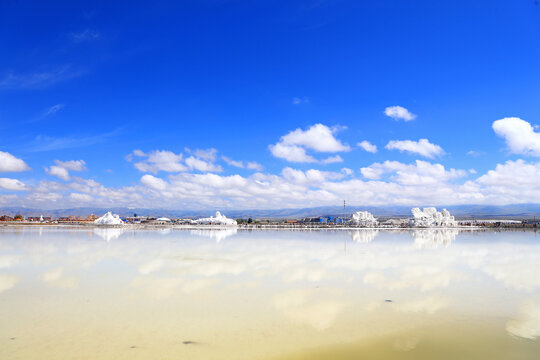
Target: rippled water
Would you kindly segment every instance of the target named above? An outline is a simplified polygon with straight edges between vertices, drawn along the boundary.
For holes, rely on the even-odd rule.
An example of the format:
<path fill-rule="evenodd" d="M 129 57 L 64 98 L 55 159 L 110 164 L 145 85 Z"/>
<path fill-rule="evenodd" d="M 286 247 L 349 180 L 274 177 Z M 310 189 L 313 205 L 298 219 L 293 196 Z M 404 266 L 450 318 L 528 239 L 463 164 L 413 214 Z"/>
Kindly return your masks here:
<path fill-rule="evenodd" d="M 5 227 L 0 229 L 0 359 L 514 359 L 539 359 L 540 350 L 540 236 L 534 232 L 510 232 L 441 230 L 387 231 L 381 230 L 335 231 L 137 230 L 107 229 Z"/>

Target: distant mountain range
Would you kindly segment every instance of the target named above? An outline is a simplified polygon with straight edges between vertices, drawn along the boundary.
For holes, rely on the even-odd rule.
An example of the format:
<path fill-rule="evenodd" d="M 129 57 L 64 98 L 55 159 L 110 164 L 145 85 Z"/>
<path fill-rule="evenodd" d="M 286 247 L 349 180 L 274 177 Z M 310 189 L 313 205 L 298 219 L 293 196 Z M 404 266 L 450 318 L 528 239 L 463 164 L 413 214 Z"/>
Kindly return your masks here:
<path fill-rule="evenodd" d="M 42 216 L 63 217 L 71 215 L 86 217 L 91 214 L 100 215 L 110 211 L 123 217 L 135 215 L 145 216 L 193 218 L 206 217 L 214 214 L 216 210 L 176 210 L 164 209 L 130 208 L 121 207 L 117 208 L 99 208 L 87 207 L 49 210 L 45 209 L 34 209 L 19 207 L 5 207 L 0 209 L 0 215 L 11 215 L 20 214 L 24 216 Z M 471 205 L 437 206 L 438 209 L 446 208 L 455 216 L 461 218 L 527 218 L 540 217 L 540 204 L 515 204 L 502 206 L 486 205 Z M 319 216 L 344 216 L 344 207 L 336 206 L 326 206 L 322 207 L 264 210 L 265 209 L 252 210 L 216 209 L 222 211 L 228 218 L 267 218 L 276 219 L 299 218 Z M 410 217 L 411 206 L 347 206 L 345 212 L 347 216 L 356 211 L 370 211 L 377 217 L 387 218 L 394 217 Z"/>

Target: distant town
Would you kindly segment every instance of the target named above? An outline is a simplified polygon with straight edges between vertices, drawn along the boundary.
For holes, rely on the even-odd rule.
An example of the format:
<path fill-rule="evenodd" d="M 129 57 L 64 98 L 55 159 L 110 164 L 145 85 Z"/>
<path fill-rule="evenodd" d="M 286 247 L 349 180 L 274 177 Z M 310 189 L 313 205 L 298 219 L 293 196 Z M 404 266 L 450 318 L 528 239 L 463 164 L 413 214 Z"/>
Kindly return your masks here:
<path fill-rule="evenodd" d="M 360 211 L 348 217 L 331 215 L 307 217 L 296 219 L 255 218 L 247 217 L 233 220 L 235 226 L 242 228 L 270 228 L 274 227 L 325 228 L 356 227 L 398 228 L 421 227 L 430 227 L 429 225 L 414 223 L 414 217 L 382 217 L 378 219 L 366 220 L 355 218 Z M 95 225 L 100 217 L 93 214 L 84 217 L 76 215 L 55 218 L 50 216 L 30 216 L 24 217 L 18 214 L 13 216 L 5 215 L 0 215 L 0 224 L 7 225 Z M 217 218 L 196 219 L 186 218 L 171 218 L 148 215 L 142 216 L 137 214 L 119 218 L 122 224 L 145 225 L 225 225 L 219 222 L 210 221 Z M 457 219 L 452 226 L 467 227 L 493 227 L 516 228 L 540 228 L 540 217 L 531 219 Z"/>

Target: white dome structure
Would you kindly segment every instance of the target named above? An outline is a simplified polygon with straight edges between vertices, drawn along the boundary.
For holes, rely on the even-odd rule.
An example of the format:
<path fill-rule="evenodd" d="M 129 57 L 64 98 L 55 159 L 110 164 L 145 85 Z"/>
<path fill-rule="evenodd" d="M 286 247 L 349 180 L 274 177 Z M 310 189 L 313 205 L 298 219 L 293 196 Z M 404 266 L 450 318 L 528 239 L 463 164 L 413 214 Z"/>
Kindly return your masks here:
<path fill-rule="evenodd" d="M 193 224 L 204 225 L 202 224 L 211 225 L 221 225 L 236 226 L 237 224 L 236 220 L 230 219 L 223 215 L 218 211 L 216 211 L 216 213 L 215 217 L 203 218 L 192 221 Z"/>
<path fill-rule="evenodd" d="M 124 223 L 120 218 L 119 216 L 110 212 L 107 212 L 107 213 L 94 221 L 95 224 L 106 225 L 123 225 Z"/>
<path fill-rule="evenodd" d="M 458 225 L 458 224 L 454 217 L 445 209 L 439 212 L 435 207 L 428 207 L 423 209 L 423 211 L 418 208 L 411 209 L 413 217 L 409 223 L 411 226 L 418 227 L 454 227 Z"/>
<path fill-rule="evenodd" d="M 377 220 L 370 212 L 366 211 L 356 211 L 352 216 L 352 222 L 357 225 L 368 227 L 376 226 L 377 224 Z"/>

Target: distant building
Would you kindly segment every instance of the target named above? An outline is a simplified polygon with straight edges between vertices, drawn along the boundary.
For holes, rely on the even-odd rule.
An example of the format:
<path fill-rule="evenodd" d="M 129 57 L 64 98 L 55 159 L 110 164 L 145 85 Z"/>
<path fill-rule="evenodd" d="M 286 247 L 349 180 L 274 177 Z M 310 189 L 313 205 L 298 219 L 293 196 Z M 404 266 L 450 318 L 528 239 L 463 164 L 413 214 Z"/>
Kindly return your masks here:
<path fill-rule="evenodd" d="M 158 224 L 162 224 L 162 225 L 166 224 L 170 224 L 172 223 L 171 219 L 164 217 L 160 217 L 162 218 L 157 218 L 157 219 L 153 221 L 153 223 Z"/>

